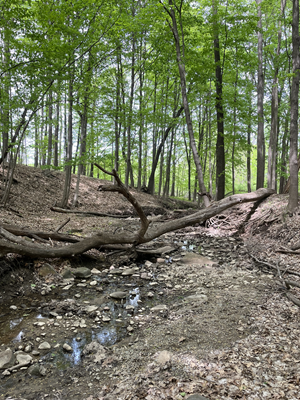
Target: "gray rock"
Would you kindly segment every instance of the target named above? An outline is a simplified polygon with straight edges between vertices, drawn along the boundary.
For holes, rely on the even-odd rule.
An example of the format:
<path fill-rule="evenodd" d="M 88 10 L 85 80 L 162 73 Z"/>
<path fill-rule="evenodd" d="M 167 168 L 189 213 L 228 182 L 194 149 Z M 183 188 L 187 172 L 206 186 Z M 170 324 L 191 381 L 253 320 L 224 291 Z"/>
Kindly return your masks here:
<path fill-rule="evenodd" d="M 111 269 L 109 272 L 109 274 L 117 275 L 121 275 L 123 271 L 119 269 Z"/>
<path fill-rule="evenodd" d="M 119 292 L 114 292 L 109 295 L 111 298 L 116 299 L 122 299 L 126 298 L 127 294 L 126 292 L 118 291 Z"/>
<path fill-rule="evenodd" d="M 199 394 L 194 394 L 190 396 L 185 400 L 209 400 L 209 399 Z"/>
<path fill-rule="evenodd" d="M 101 363 L 106 357 L 106 351 L 104 347 L 99 343 L 95 341 L 92 341 L 92 342 L 85 346 L 82 353 L 94 362 L 97 363 Z"/>
<path fill-rule="evenodd" d="M 15 358 L 14 354 L 10 348 L 9 348 L 4 351 L 0 352 L 0 369 L 6 369 L 14 365 L 15 362 Z"/>
<path fill-rule="evenodd" d="M 28 369 L 28 373 L 31 375 L 41 377 L 46 375 L 46 368 L 44 366 L 37 364 L 32 364 Z"/>
<path fill-rule="evenodd" d="M 17 310 L 17 306 L 13 305 L 9 307 L 11 308 L 9 309 L 16 310 Z"/>
<path fill-rule="evenodd" d="M 208 301 L 208 297 L 206 295 L 202 294 L 194 294 L 196 295 L 191 295 L 186 298 L 185 301 L 192 302 L 192 301 L 203 302 L 203 303 Z"/>
<path fill-rule="evenodd" d="M 91 313 L 97 310 L 98 308 L 98 306 L 92 305 L 88 306 L 85 308 L 85 309 L 87 313 Z"/>
<path fill-rule="evenodd" d="M 40 352 L 36 350 L 33 350 L 32 353 L 33 356 L 39 356 L 40 354 Z"/>
<path fill-rule="evenodd" d="M 96 275 L 101 274 L 101 271 L 97 270 L 99 269 L 93 268 L 91 271 L 92 274 Z"/>
<path fill-rule="evenodd" d="M 158 312 L 168 310 L 168 307 L 165 305 L 158 305 L 153 307 L 149 310 L 153 312 Z"/>
<path fill-rule="evenodd" d="M 73 350 L 71 346 L 66 343 L 63 345 L 63 349 L 68 352 L 72 352 Z"/>
<path fill-rule="evenodd" d="M 89 278 L 91 275 L 91 270 L 85 267 L 80 267 L 72 270 L 73 275 L 77 278 Z"/>
<path fill-rule="evenodd" d="M 32 357 L 29 355 L 21 351 L 17 353 L 16 352 L 16 357 L 18 364 L 8 369 L 11 371 L 16 369 L 20 369 L 20 368 L 28 366 L 32 361 Z"/>
<path fill-rule="evenodd" d="M 51 345 L 47 342 L 43 342 L 39 345 L 38 349 L 41 350 L 47 350 L 51 349 Z"/>
<path fill-rule="evenodd" d="M 73 276 L 72 272 L 68 267 L 67 269 L 66 267 L 62 270 L 61 275 L 64 279 L 68 279 L 73 278 Z"/>
<path fill-rule="evenodd" d="M 165 365 L 166 363 L 170 362 L 172 354 L 169 352 L 165 350 L 159 353 L 156 358 L 157 363 L 161 365 Z"/>
<path fill-rule="evenodd" d="M 38 272 L 40 276 L 44 277 L 51 274 L 54 275 L 58 274 L 57 273 L 56 271 L 50 264 L 46 263 L 40 267 Z"/>
<path fill-rule="evenodd" d="M 136 271 L 132 268 L 128 269 L 123 270 L 122 275 L 123 276 L 129 276 L 134 274 L 135 272 Z"/>

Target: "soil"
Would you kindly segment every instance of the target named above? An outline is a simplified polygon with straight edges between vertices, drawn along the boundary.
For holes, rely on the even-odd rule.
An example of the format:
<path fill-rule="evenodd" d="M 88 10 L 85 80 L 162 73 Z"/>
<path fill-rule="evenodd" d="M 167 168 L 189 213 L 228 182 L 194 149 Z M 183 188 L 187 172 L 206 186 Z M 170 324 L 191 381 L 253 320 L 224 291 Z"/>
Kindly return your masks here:
<path fill-rule="evenodd" d="M 298 282 L 300 274 L 298 254 L 286 253 L 299 239 L 299 215 L 286 215 L 287 196 L 275 195 L 261 203 L 248 222 L 244 224 L 252 205 L 243 205 L 227 211 L 204 224 L 167 234 L 147 245 L 143 249 L 156 248 L 157 254 L 140 255 L 136 258 L 110 250 L 99 249 L 69 260 L 33 260 L 11 254 L 0 261 L 1 284 L 0 311 L 0 352 L 8 348 L 17 351 L 29 346 L 36 351 L 41 342 L 46 341 L 52 346 L 50 351 L 41 350 L 32 362 L 45 368 L 42 376 L 31 376 L 27 367 L 9 374 L 0 372 L 0 399 L 33 399 L 186 399 L 193 394 L 200 394 L 208 399 L 299 399 L 300 361 L 299 334 L 299 309 L 286 295 L 285 278 Z M 138 221 L 129 204 L 118 194 L 97 191 L 98 186 L 106 181 L 85 177 L 81 178 L 79 211 L 93 211 L 122 216 L 126 215 L 129 219 L 55 213 L 49 209 L 61 200 L 64 174 L 58 171 L 44 171 L 19 165 L 16 172 L 9 207 L 0 210 L 1 222 L 37 230 L 54 231 L 70 216 L 70 221 L 61 231 L 82 237 L 101 230 L 131 229 Z M 130 189 L 148 214 L 166 219 L 194 211 L 196 204 L 171 199 L 166 200 Z M 89 278 L 66 281 L 61 276 L 62 269 L 82 267 L 99 270 Z M 83 354 L 92 340 L 102 344 L 101 353 Z M 126 292 L 126 300 L 113 300 L 109 295 L 116 291 Z M 299 289 L 293 286 L 288 293 L 300 298 Z M 73 350 L 70 354 L 62 349 L 63 344 L 69 344 Z M 135 270 L 129 275 L 121 275 L 130 268 Z M 98 311 L 88 311 L 87 306 L 95 306 Z M 152 310 L 156 305 L 162 305 L 161 310 Z M 75 176 L 72 182 L 73 191 L 76 183 Z"/>

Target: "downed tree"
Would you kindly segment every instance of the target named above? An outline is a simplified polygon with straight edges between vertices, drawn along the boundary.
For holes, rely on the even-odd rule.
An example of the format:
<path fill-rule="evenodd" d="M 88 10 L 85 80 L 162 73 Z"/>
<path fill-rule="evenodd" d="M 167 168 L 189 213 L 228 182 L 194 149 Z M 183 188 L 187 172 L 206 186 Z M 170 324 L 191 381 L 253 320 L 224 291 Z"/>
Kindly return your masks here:
<path fill-rule="evenodd" d="M 134 248 L 140 244 L 146 243 L 166 233 L 194 225 L 214 216 L 235 205 L 245 202 L 254 202 L 266 198 L 274 193 L 274 190 L 261 188 L 254 192 L 243 194 L 234 195 L 213 203 L 208 207 L 192 214 L 175 220 L 160 223 L 149 220 L 148 219 L 139 203 L 121 181 L 116 171 L 109 172 L 105 170 L 97 164 L 94 164 L 100 169 L 107 174 L 114 177 L 116 183 L 103 186 L 99 190 L 104 191 L 117 192 L 125 196 L 135 209 L 140 219 L 140 226 L 138 230 L 133 233 L 126 228 L 126 232 L 98 232 L 94 236 L 83 239 L 76 243 L 59 247 L 53 247 L 32 243 L 28 246 L 28 241 L 19 238 L 18 235 L 24 235 L 15 228 L 14 233 L 9 232 L 9 227 L 2 226 L 0 232 L 2 239 L 0 239 L 0 258 L 9 253 L 15 253 L 21 255 L 37 258 L 45 258 L 70 257 L 81 254 L 92 249 L 99 249 L 101 246 L 111 244 L 129 244 Z M 35 232 L 38 236 L 42 237 L 41 232 Z M 49 233 L 48 237 L 54 234 Z M 57 234 L 60 238 L 63 236 Z"/>

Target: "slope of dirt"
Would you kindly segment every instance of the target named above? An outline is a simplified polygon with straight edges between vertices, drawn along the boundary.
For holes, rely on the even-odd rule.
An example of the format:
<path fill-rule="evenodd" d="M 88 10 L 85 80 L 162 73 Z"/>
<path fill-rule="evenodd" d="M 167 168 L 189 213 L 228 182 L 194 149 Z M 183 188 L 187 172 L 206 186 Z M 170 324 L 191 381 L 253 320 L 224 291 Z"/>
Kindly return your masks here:
<path fill-rule="evenodd" d="M 96 259 L 82 257 L 72 260 L 28 260 L 12 255 L 0 261 L 0 267 L 9 272 L 2 276 L 0 306 L 0 352 L 9 347 L 15 351 L 23 350 L 30 345 L 31 350 L 37 350 L 41 340 L 49 342 L 52 351 L 33 356 L 33 365 L 38 365 L 45 371 L 39 376 L 30 375 L 27 367 L 15 372 L 0 371 L 0 398 L 8 400 L 40 399 L 129 400 L 186 399 L 194 393 L 211 400 L 224 399 L 283 399 L 290 400 L 299 399 L 300 321 L 299 308 L 285 296 L 284 279 L 299 281 L 300 271 L 297 253 L 290 253 L 290 248 L 300 240 L 298 230 L 300 219 L 298 215 L 289 216 L 285 213 L 287 196 L 274 195 L 259 205 L 248 222 L 244 223 L 252 205 L 244 204 L 206 222 L 206 226 L 191 227 L 174 233 L 169 233 L 145 247 L 171 247 L 170 252 L 129 260 L 111 251 L 94 253 Z M 49 210 L 61 196 L 64 175 L 55 171 L 48 175 L 32 168 L 18 167 L 9 210 L 1 209 L 1 222 L 48 230 L 55 230 L 69 215 L 53 213 Z M 117 194 L 97 192 L 99 180 L 82 177 L 79 210 L 104 212 L 108 214 L 131 213 L 131 206 Z M 114 312 L 119 322 L 116 329 L 118 340 L 100 342 L 106 347 L 99 356 L 82 356 L 77 363 L 59 350 L 65 342 L 74 347 L 77 339 L 80 347 L 82 338 L 100 337 L 96 332 L 115 332 L 112 324 Z M 99 229 L 116 229 L 124 223 L 117 219 L 88 216 L 70 215 L 71 220 L 62 231 L 85 236 Z M 134 191 L 137 198 L 149 214 L 168 213 L 171 208 L 179 208 L 178 203 L 166 201 Z M 66 282 L 57 273 L 69 266 L 97 267 L 100 275 L 81 280 Z M 110 294 L 117 290 L 129 293 L 139 290 L 139 299 L 133 311 L 126 307 L 133 294 L 127 296 L 126 303 L 111 300 Z M 54 269 L 52 274 L 41 276 L 41 270 L 50 266 Z M 299 289 L 295 286 L 289 292 L 300 299 Z M 127 276 L 121 273 L 129 268 L 134 269 L 134 274 Z M 98 310 L 89 314 L 84 310 L 88 305 Z M 237 235 L 237 229 L 242 227 L 243 234 Z M 157 304 L 162 306 L 160 310 L 152 310 Z M 105 321 L 100 319 L 108 315 L 112 319 Z M 24 335 L 16 340 L 21 329 Z"/>

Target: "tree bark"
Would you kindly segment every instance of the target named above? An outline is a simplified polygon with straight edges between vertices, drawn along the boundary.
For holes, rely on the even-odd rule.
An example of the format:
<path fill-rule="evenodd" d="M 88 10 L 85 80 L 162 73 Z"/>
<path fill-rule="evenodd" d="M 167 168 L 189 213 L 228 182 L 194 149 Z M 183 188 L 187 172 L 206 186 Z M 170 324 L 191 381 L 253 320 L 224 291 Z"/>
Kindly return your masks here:
<path fill-rule="evenodd" d="M 213 28 L 214 26 L 214 49 L 215 65 L 216 87 L 216 99 L 217 127 L 216 159 L 216 182 L 217 200 L 221 200 L 225 195 L 225 155 L 224 132 L 224 123 L 223 100 L 223 73 L 221 64 L 220 49 L 220 45 L 218 23 L 216 20 L 218 12 L 215 0 L 212 0 L 213 11 L 214 19 Z"/>
<path fill-rule="evenodd" d="M 292 37 L 293 51 L 292 55 L 293 61 L 293 75 L 291 91 L 291 112 L 290 135 L 290 183 L 288 210 L 293 213 L 298 206 L 298 163 L 297 159 L 298 151 L 298 108 L 299 90 L 300 66 L 299 43 L 299 0 L 293 0 L 293 10 L 292 33 Z"/>
<path fill-rule="evenodd" d="M 172 0 L 169 0 L 170 7 L 169 9 L 165 8 L 170 16 L 172 21 L 172 25 L 170 25 L 174 38 L 176 48 L 177 62 L 179 71 L 183 104 L 185 113 L 187 127 L 194 160 L 196 168 L 198 181 L 200 189 L 202 193 L 205 206 L 208 207 L 210 203 L 205 186 L 202 168 L 196 146 L 192 122 L 187 94 L 186 85 L 186 77 L 185 66 L 182 57 L 182 53 L 179 36 L 176 18 Z M 184 43 L 182 43 L 183 49 L 184 53 Z M 183 37 L 183 31 L 182 34 Z"/>
<path fill-rule="evenodd" d="M 264 127 L 264 109 L 263 105 L 264 97 L 264 84 L 263 61 L 263 46 L 262 23 L 262 19 L 261 4 L 262 0 L 256 0 L 258 7 L 258 67 L 257 101 L 258 122 L 257 139 L 257 176 L 256 189 L 264 187 L 265 161 L 265 150 Z"/>
<path fill-rule="evenodd" d="M 279 18 L 279 22 L 278 39 L 277 48 L 275 60 L 275 65 L 273 81 L 272 89 L 271 112 L 271 129 L 269 142 L 268 159 L 268 187 L 276 190 L 276 163 L 277 154 L 278 130 L 278 109 L 279 105 L 278 92 L 278 85 L 279 61 L 281 42 L 282 31 L 281 26 L 281 22 Z M 286 0 L 281 0 L 281 17 L 283 16 L 286 4 Z"/>

